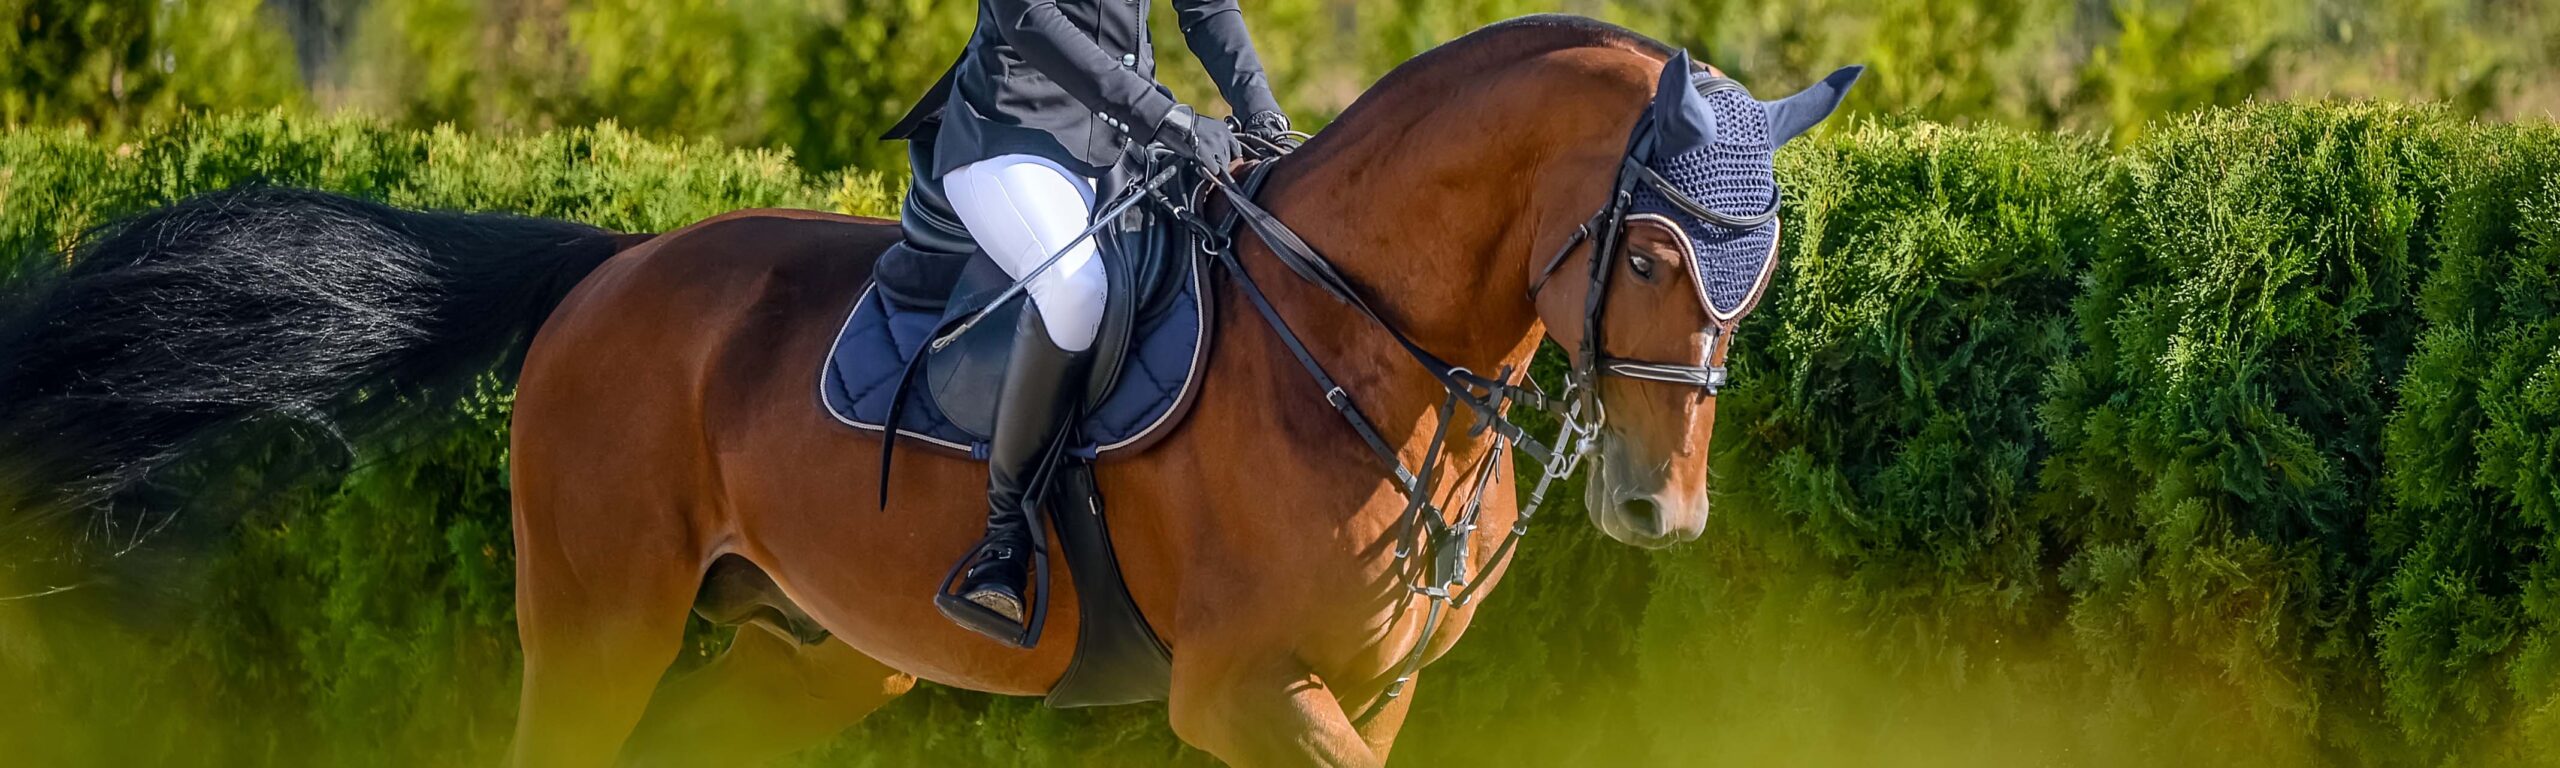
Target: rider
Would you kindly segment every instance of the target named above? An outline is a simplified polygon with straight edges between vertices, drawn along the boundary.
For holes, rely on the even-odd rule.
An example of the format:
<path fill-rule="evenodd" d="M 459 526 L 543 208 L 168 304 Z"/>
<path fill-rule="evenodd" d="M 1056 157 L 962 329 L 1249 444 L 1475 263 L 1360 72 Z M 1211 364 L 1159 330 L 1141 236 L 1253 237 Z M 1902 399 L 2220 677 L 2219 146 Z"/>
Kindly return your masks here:
<path fill-rule="evenodd" d="M 1018 280 L 1086 229 L 1097 197 L 1096 182 L 1134 146 L 1158 145 L 1222 172 L 1236 157 L 1236 138 L 1225 121 L 1195 113 L 1154 80 L 1145 0 L 979 0 L 978 27 L 962 57 L 889 138 L 914 141 L 917 182 L 911 189 L 907 217 L 934 214 L 940 196 L 982 250 Z M 1029 575 L 1031 482 L 1081 404 L 1089 355 L 1102 318 L 1107 286 L 1095 243 L 1088 238 L 1030 281 L 1000 393 L 990 449 L 987 535 L 971 553 L 960 591 L 963 598 L 1020 625 Z M 1235 0 L 1173 0 L 1180 29 L 1248 133 L 1276 140 L 1289 126 L 1257 58 Z M 998 636 L 997 627 L 971 627 Z"/>

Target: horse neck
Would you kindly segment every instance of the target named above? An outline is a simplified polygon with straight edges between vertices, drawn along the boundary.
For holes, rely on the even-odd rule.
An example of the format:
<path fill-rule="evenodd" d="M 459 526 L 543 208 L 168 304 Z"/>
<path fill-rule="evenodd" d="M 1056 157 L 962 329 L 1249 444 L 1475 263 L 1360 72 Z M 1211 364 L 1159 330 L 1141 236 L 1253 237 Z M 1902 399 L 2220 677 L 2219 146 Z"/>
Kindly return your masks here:
<path fill-rule="evenodd" d="M 1532 274 L 1604 200 L 1627 134 L 1650 95 L 1650 78 L 1660 62 L 1620 48 L 1586 48 L 1542 52 L 1487 69 L 1454 64 L 1451 77 L 1407 76 L 1371 92 L 1314 142 L 1276 171 L 1264 197 L 1273 212 L 1329 258 L 1389 323 L 1449 362 L 1488 376 L 1525 364 L 1545 331 L 1527 291 Z M 1384 427 L 1414 424 L 1445 394 L 1384 331 L 1281 268 L 1257 246 L 1246 265 L 1334 375 Z"/>
<path fill-rule="evenodd" d="M 1481 375 L 1521 374 L 1547 330 L 1528 294 L 1528 279 L 1604 201 L 1627 138 L 1661 65 L 1626 51 L 1607 51 L 1548 68 L 1528 60 L 1471 84 L 1412 84 L 1399 93 L 1380 86 L 1274 173 L 1261 200 L 1335 265 L 1382 317 L 1436 356 Z M 1426 461 L 1446 391 L 1381 328 L 1289 271 L 1255 238 L 1244 238 L 1242 263 L 1320 363 L 1411 469 Z M 1255 405 L 1258 434 L 1276 435 L 1300 466 L 1340 479 L 1376 479 L 1375 459 L 1327 412 L 1270 409 L 1271 402 L 1312 402 L 1317 390 L 1273 334 L 1251 328 L 1225 338 L 1255 373 L 1226 390 Z M 1299 499 L 1354 538 L 1395 530 L 1400 504 L 1351 481 L 1325 490 L 1335 502 Z M 1461 494 L 1468 467 L 1495 447 L 1467 427 L 1473 416 L 1457 409 L 1434 493 L 1445 504 Z M 1232 293 L 1228 321 L 1237 325 L 1263 325 Z M 1510 525 L 1510 503 L 1488 508 L 1484 525 Z"/>

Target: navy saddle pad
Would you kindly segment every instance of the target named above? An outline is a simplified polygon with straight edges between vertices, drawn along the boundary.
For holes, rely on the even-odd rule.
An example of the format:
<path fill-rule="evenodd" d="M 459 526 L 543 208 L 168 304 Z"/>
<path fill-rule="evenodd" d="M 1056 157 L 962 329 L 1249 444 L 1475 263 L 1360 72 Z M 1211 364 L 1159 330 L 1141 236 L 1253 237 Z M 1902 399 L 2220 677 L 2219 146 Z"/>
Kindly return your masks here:
<path fill-rule="evenodd" d="M 977 254 L 965 272 L 950 309 L 909 307 L 892 300 L 875 285 L 868 284 L 844 324 L 824 366 L 819 388 L 825 407 L 839 421 L 862 431 L 883 432 L 896 396 L 907 400 L 896 412 L 900 436 L 984 460 L 994 394 L 1022 298 L 1009 303 L 933 358 L 902 387 L 910 365 L 939 330 L 1011 282 L 984 254 Z M 1164 236 L 1160 230 L 1152 236 L 1104 237 L 1101 250 L 1107 273 L 1113 275 L 1114 306 L 1096 343 L 1097 364 L 1107 377 L 1092 394 L 1072 453 L 1090 459 L 1143 449 L 1172 428 L 1182 416 L 1204 363 L 1211 316 L 1204 295 L 1205 265 L 1191 261 L 1161 278 L 1170 284 L 1148 288 L 1126 286 L 1119 276 L 1154 271 L 1130 268 L 1141 259 L 1192 259 L 1189 238 Z M 1127 299 L 1126 294 L 1152 295 L 1146 300 Z"/>

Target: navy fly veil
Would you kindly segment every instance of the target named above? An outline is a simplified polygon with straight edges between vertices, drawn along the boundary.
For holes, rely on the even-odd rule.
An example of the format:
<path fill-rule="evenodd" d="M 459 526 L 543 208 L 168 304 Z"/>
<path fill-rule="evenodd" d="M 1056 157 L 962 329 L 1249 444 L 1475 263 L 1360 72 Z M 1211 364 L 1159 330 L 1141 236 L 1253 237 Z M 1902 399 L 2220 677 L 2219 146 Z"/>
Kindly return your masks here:
<path fill-rule="evenodd" d="M 1726 88 L 1707 95 L 1717 130 L 1706 145 L 1665 158 L 1650 159 L 1646 164 L 1684 195 L 1717 212 L 1751 217 L 1776 205 L 1778 196 L 1766 119 L 1757 103 L 1739 89 Z M 1732 319 L 1756 297 L 1774 267 L 1778 225 L 1774 219 L 1744 229 L 1717 226 L 1682 208 L 1650 185 L 1637 186 L 1630 211 L 1633 216 L 1657 216 L 1670 222 L 1688 245 L 1693 273 L 1704 304 L 1721 319 Z"/>
<path fill-rule="evenodd" d="M 1635 159 L 1674 195 L 1652 184 L 1634 185 L 1629 217 L 1652 217 L 1668 224 L 1688 248 L 1692 274 L 1703 304 L 1718 321 L 1733 321 L 1751 309 L 1774 271 L 1779 225 L 1774 216 L 1780 197 L 1773 166 L 1774 149 L 1828 114 L 1862 70 L 1856 67 L 1840 70 L 1812 89 L 1779 102 L 1761 103 L 1734 81 L 1699 70 L 1682 51 L 1667 64 L 1651 113 L 1651 140 Z"/>

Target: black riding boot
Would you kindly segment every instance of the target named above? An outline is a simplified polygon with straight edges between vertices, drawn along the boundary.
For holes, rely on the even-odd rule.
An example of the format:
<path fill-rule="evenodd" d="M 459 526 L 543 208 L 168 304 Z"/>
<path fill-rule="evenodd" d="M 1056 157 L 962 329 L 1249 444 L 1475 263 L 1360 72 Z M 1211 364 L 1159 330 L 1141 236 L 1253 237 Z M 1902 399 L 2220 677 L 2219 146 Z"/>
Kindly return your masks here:
<path fill-rule="evenodd" d="M 966 616 L 966 606 L 944 606 L 945 613 L 963 625 L 1012 645 L 1018 643 L 1027 614 L 1025 598 L 1034 558 L 1030 515 L 1037 513 L 1039 489 L 1032 486 L 1044 477 L 1045 464 L 1062 446 L 1058 445 L 1069 421 L 1082 406 L 1089 352 L 1070 352 L 1055 345 L 1036 306 L 1025 306 L 1014 333 L 1011 357 L 1000 391 L 989 454 L 988 517 L 986 536 L 969 557 L 973 565 L 965 572 L 958 594 L 964 600 L 1010 621 L 1013 626 L 987 626 L 981 617 Z"/>

